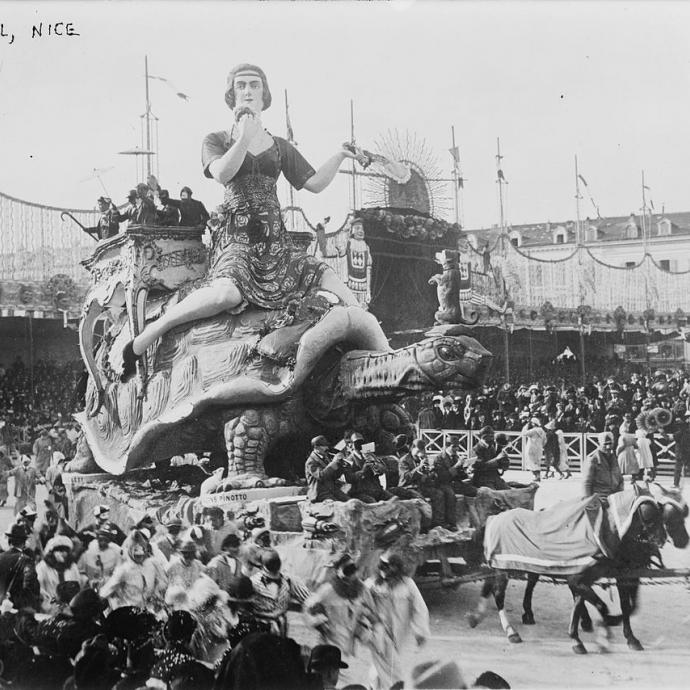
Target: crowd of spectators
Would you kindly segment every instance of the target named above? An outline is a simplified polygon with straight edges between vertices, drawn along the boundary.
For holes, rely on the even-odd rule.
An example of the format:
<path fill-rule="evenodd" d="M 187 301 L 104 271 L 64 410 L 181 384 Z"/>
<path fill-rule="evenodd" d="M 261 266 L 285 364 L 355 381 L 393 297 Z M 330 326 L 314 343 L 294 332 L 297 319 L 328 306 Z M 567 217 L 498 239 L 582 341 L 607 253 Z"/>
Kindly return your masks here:
<path fill-rule="evenodd" d="M 602 432 L 612 424 L 620 425 L 627 414 L 634 419 L 643 411 L 661 407 L 670 410 L 674 419 L 682 420 L 687 412 L 690 393 L 690 377 L 683 371 L 666 372 L 658 370 L 651 374 L 631 373 L 627 375 L 592 376 L 584 387 L 576 380 L 557 376 L 545 377 L 530 384 L 491 384 L 475 392 L 458 396 L 437 394 L 420 409 L 417 420 L 420 428 L 468 430 L 478 430 L 489 424 L 497 430 L 519 431 L 529 419 L 536 417 L 545 423 L 552 420 L 563 432 Z"/>
<path fill-rule="evenodd" d="M 68 428 L 72 426 L 71 417 L 72 413 L 83 408 L 83 400 L 78 396 L 79 383 L 83 376 L 83 365 L 80 360 L 61 364 L 51 360 L 37 360 L 32 369 L 19 356 L 9 365 L 0 362 L 0 435 L 0 445 L 15 446 L 22 442 L 33 442 L 41 429 L 56 428 Z"/>

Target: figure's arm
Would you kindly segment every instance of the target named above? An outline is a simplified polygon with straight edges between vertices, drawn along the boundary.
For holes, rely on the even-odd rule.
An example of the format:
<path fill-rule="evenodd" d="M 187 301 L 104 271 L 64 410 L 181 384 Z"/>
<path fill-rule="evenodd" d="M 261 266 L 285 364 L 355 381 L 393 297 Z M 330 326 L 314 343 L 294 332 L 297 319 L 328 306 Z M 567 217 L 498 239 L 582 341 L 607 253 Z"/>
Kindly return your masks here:
<path fill-rule="evenodd" d="M 584 494 L 588 497 L 593 495 L 593 486 L 596 467 L 596 461 L 594 457 L 592 457 L 589 462 L 587 468 L 584 481 Z"/>
<path fill-rule="evenodd" d="M 327 160 L 305 183 L 303 188 L 313 193 L 319 193 L 325 189 L 333 180 L 344 160 L 355 157 L 351 153 L 342 149 Z"/>
<path fill-rule="evenodd" d="M 224 185 L 236 175 L 246 156 L 250 143 L 261 130 L 260 123 L 252 116 L 248 114 L 241 118 L 237 127 L 239 134 L 238 138 L 223 155 L 211 161 L 206 167 L 212 178 Z"/>

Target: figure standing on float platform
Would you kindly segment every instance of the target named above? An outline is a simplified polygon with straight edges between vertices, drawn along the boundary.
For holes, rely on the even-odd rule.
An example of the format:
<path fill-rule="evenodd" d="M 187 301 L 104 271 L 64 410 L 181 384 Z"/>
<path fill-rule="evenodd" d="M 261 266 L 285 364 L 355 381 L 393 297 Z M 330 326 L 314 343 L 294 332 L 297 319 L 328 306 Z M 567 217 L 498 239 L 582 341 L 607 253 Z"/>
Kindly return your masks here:
<path fill-rule="evenodd" d="M 176 326 L 224 312 L 239 313 L 250 304 L 266 309 L 283 309 L 290 298 L 305 295 L 312 287 L 320 287 L 334 294 L 347 305 L 358 305 L 357 299 L 324 262 L 295 250 L 288 240 L 277 195 L 277 181 L 281 172 L 295 189 L 319 193 L 333 181 L 343 161 L 354 156 L 343 147 L 315 171 L 295 147 L 284 139 L 272 136 L 262 125 L 260 113 L 271 105 L 271 95 L 264 71 L 253 64 L 240 64 L 228 76 L 225 101 L 236 112 L 230 129 L 209 134 L 202 143 L 202 162 L 205 175 L 225 186 L 225 198 L 220 215 L 220 223 L 213 229 L 208 272 L 205 284 L 167 311 L 125 346 L 123 353 L 123 380 L 134 374 L 136 362 L 155 341 Z M 372 324 L 380 331 L 376 349 L 389 350 L 388 341 L 372 315 Z"/>

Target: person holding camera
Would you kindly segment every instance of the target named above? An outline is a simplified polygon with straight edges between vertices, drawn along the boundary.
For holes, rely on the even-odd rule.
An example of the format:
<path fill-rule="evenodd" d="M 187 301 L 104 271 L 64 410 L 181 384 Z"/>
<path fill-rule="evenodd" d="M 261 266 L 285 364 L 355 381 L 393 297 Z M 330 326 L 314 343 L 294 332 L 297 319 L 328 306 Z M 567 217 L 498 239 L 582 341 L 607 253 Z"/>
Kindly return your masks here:
<path fill-rule="evenodd" d="M 321 502 L 326 500 L 347 501 L 350 497 L 343 492 L 338 481 L 343 474 L 345 462 L 341 455 L 331 459 L 329 453 L 330 443 L 323 434 L 311 439 L 312 451 L 306 461 L 305 466 L 305 475 L 308 487 L 307 496 L 311 503 Z"/>
<path fill-rule="evenodd" d="M 389 499 L 394 496 L 385 490 L 378 478 L 385 473 L 385 464 L 372 452 L 363 453 L 364 438 L 360 433 L 354 432 L 351 436 L 349 445 L 350 450 L 345 457 L 344 472 L 345 480 L 352 485 L 348 495 L 365 503 L 372 503 Z"/>
<path fill-rule="evenodd" d="M 472 450 L 475 457 L 473 468 L 472 484 L 477 488 L 486 487 L 496 490 L 503 490 L 511 488 L 500 475 L 509 467 L 509 459 L 503 447 L 498 447 L 493 427 L 485 426 L 478 432 L 479 440 Z"/>
<path fill-rule="evenodd" d="M 410 486 L 417 489 L 430 503 L 432 512 L 431 523 L 431 528 L 441 526 L 452 531 L 457 531 L 455 495 L 450 485 L 443 480 L 443 472 L 436 468 L 434 459 L 428 459 L 423 441 L 419 440 L 414 442 L 411 452 L 400 463 L 401 486 Z"/>

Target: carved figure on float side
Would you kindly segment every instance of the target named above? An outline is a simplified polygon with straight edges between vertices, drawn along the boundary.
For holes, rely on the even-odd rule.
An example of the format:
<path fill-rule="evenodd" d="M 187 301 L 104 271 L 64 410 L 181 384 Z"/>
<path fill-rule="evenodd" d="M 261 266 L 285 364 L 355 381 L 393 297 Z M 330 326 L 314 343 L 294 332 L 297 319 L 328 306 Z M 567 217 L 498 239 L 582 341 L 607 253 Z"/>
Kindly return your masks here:
<path fill-rule="evenodd" d="M 338 436 L 345 427 L 357 429 L 381 443 L 411 429 L 411 421 L 397 403 L 403 396 L 444 386 L 472 388 L 482 383 L 492 355 L 459 328 L 392 353 L 376 318 L 360 307 L 352 294 L 322 262 L 295 251 L 287 238 L 274 189 L 281 170 L 294 185 L 318 191 L 330 183 L 348 152 L 337 152 L 316 173 L 287 141 L 271 137 L 260 125 L 260 110 L 270 104 L 270 93 L 261 69 L 244 64 L 231 73 L 225 98 L 231 106 L 239 105 L 232 130 L 208 136 L 204 148 L 204 171 L 226 185 L 226 198 L 213 233 L 208 273 L 197 289 L 192 281 L 183 284 L 169 297 L 159 296 L 155 309 L 138 329 L 136 319 L 115 321 L 94 356 L 87 396 L 87 413 L 80 418 L 86 436 L 70 469 L 93 471 L 98 466 L 114 474 L 186 451 L 227 449 L 231 477 L 252 482 L 266 479 L 265 457 L 287 456 L 289 448 L 300 447 L 293 455 L 302 463 L 304 443 L 318 432 Z M 146 276 L 162 269 L 165 257 L 140 246 L 135 261 L 149 261 Z M 269 474 L 291 475 L 288 468 L 274 464 Z M 132 365 L 141 358 L 143 377 L 133 377 Z M 124 353 L 126 373 L 120 381 Z M 165 230 L 171 237 L 182 228 Z"/>

